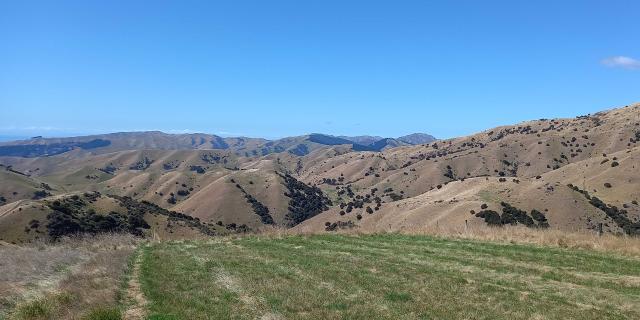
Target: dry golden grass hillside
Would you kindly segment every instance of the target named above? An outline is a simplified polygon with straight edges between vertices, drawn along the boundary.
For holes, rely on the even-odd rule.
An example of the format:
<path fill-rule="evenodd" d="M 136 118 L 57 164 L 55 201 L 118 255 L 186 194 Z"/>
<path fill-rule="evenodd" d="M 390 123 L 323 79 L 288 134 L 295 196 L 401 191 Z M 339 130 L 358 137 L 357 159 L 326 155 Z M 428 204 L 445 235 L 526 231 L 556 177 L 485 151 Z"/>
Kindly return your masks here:
<path fill-rule="evenodd" d="M 259 140 L 225 140 L 237 148 L 217 149 L 209 146 L 210 137 L 180 136 L 175 138 L 153 132 L 149 138 L 143 134 L 119 135 L 113 151 L 94 152 L 79 148 L 51 156 L 31 157 L 0 157 L 0 201 L 0 234 L 8 241 L 31 239 L 29 223 L 37 217 L 45 228 L 50 208 L 43 203 L 52 199 L 89 192 L 128 197 L 138 202 L 146 201 L 165 209 L 181 213 L 222 232 L 247 232 L 278 226 L 318 232 L 346 229 L 359 229 L 365 231 L 401 230 L 435 226 L 456 227 L 492 224 L 548 227 L 554 230 L 595 231 L 601 226 L 605 233 L 633 234 L 638 229 L 640 190 L 640 104 L 570 119 L 543 119 L 490 129 L 470 136 L 438 141 L 429 144 L 388 148 L 381 152 L 357 151 L 350 145 L 309 145 L 301 156 L 295 144 L 312 136 L 284 139 L 269 145 L 264 154 L 240 151 L 267 142 Z M 165 226 L 166 222 L 153 220 L 149 223 Z M 202 137 L 206 143 L 198 144 Z"/>

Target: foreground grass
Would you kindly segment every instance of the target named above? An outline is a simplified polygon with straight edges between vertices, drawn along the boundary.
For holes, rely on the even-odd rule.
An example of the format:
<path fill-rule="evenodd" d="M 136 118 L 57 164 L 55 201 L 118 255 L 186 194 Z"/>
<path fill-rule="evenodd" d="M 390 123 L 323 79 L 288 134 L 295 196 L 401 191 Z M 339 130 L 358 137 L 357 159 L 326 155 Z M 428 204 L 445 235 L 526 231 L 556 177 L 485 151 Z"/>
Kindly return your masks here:
<path fill-rule="evenodd" d="M 71 319 L 105 320 L 122 318 L 118 303 L 123 299 L 119 296 L 123 276 L 129 267 L 132 254 L 140 240 L 128 235 L 115 234 L 69 239 L 54 243 L 35 243 L 22 246 L 6 245 L 0 247 L 0 320 Z"/>
<path fill-rule="evenodd" d="M 424 236 L 390 235 L 347 236 L 343 235 L 317 235 L 274 238 L 257 236 L 234 239 L 218 239 L 206 242 L 164 242 L 145 248 L 141 270 L 141 280 L 151 319 L 438 319 L 448 318 L 497 319 L 571 319 L 640 319 L 640 258 L 591 251 L 437 238 Z"/>

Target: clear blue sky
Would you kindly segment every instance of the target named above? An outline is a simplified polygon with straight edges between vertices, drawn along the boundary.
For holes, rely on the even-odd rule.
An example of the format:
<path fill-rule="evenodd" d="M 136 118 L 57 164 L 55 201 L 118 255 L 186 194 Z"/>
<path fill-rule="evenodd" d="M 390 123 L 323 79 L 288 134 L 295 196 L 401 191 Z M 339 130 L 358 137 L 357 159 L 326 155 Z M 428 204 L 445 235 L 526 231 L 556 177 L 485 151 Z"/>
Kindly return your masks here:
<path fill-rule="evenodd" d="M 0 1 L 0 134 L 17 136 L 41 134 L 47 136 L 133 130 L 193 131 L 229 135 L 276 137 L 314 132 L 334 134 L 396 136 L 414 132 L 426 132 L 442 138 L 463 135 L 494 126 L 532 119 L 579 115 L 640 101 L 640 1 L 336 1 L 31 1 Z"/>

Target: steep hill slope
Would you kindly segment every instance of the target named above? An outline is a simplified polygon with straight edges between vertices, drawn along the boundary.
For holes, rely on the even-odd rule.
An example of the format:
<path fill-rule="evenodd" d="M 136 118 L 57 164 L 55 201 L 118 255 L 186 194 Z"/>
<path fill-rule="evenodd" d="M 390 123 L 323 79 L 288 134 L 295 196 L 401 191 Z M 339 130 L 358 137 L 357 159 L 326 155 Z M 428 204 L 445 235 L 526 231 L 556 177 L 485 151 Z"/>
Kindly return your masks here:
<path fill-rule="evenodd" d="M 412 147 L 393 149 L 388 152 L 338 155 L 306 168 L 300 174 L 308 181 L 325 184 L 325 188 L 344 190 L 348 185 L 355 197 L 343 197 L 338 201 L 346 204 L 356 202 L 358 195 L 373 197 L 372 190 L 376 189 L 384 202 L 400 201 L 381 205 L 380 214 L 374 210 L 376 216 L 390 216 L 393 223 L 377 224 L 371 227 L 364 217 L 360 224 L 368 228 L 395 228 L 418 227 L 447 218 L 459 226 L 468 220 L 470 210 L 480 211 L 479 202 L 491 200 L 496 206 L 490 208 L 500 213 L 502 209 L 500 202 L 519 204 L 523 209 L 547 210 L 551 227 L 577 229 L 592 228 L 600 221 L 609 224 L 612 231 L 621 231 L 605 212 L 593 206 L 582 194 L 571 191 L 567 184 L 573 184 L 594 193 L 607 204 L 626 210 L 631 221 L 637 222 L 639 195 L 633 190 L 639 190 L 640 186 L 637 167 L 640 163 L 638 156 L 638 147 L 640 140 L 640 108 L 636 105 L 573 119 L 540 120 L 489 130 L 472 136 L 437 142 L 427 147 Z M 308 222 L 308 228 L 316 229 L 328 222 L 344 220 L 356 221 L 355 217 L 340 216 L 337 208 Z M 420 220 L 406 220 L 402 215 L 410 212 Z M 600 220 L 587 214 L 594 209 L 599 213 Z M 366 217 L 366 207 L 358 209 L 356 213 Z M 453 180 L 462 187 L 453 188 Z M 410 202 L 414 207 L 405 207 Z"/>

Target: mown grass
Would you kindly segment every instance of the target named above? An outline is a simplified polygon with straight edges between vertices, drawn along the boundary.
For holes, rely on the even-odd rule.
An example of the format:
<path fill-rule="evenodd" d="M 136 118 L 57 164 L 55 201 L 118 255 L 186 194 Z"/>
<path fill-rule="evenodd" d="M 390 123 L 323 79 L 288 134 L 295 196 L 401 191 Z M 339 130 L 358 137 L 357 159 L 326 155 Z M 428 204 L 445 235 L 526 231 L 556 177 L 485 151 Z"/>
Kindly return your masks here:
<path fill-rule="evenodd" d="M 640 258 L 592 251 L 524 245 L 394 234 L 357 236 L 337 235 L 226 238 L 200 242 L 164 242 L 145 248 L 141 273 L 143 290 L 148 299 L 151 319 L 453 319 L 571 319 L 640 319 Z"/>

